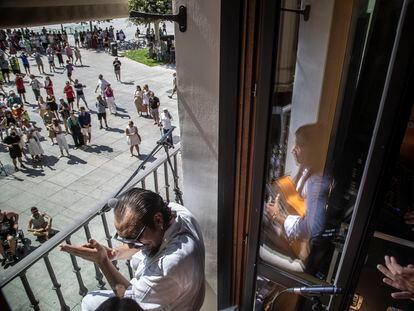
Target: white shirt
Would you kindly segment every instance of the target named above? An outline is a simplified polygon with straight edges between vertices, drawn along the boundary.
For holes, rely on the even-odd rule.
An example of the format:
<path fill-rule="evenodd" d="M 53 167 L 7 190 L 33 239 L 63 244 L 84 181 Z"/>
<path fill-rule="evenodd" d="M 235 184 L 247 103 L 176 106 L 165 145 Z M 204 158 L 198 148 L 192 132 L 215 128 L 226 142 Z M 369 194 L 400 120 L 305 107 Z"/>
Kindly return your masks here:
<path fill-rule="evenodd" d="M 99 86 L 101 90 L 102 94 L 106 88 L 109 84 L 105 79 L 98 79 L 97 87 L 98 86 Z"/>
<path fill-rule="evenodd" d="M 140 305 L 145 310 L 170 310 L 191 311 L 200 309 L 204 301 L 205 289 L 204 263 L 205 259 L 205 252 L 203 240 L 200 228 L 192 214 L 184 207 L 175 203 L 170 203 L 169 206 L 172 210 L 177 212 L 177 216 L 174 221 L 164 234 L 164 239 L 158 252 L 152 257 L 148 257 L 145 250 L 140 251 L 133 256 L 131 260 L 131 266 L 134 271 L 135 276 L 130 282 L 132 286 L 133 297 Z"/>
<path fill-rule="evenodd" d="M 163 129 L 167 130 L 171 129 L 172 125 L 171 124 L 172 117 L 171 119 L 169 113 L 167 113 L 163 112 L 162 114 L 161 112 L 160 120 Z"/>

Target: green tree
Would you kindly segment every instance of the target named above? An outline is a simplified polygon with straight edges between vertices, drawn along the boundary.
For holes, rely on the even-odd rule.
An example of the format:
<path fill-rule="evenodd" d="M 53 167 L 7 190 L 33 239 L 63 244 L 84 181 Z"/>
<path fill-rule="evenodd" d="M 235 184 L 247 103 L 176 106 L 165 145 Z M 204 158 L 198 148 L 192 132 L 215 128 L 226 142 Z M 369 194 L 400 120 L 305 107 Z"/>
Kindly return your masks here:
<path fill-rule="evenodd" d="M 128 0 L 129 11 L 137 11 L 145 13 L 168 14 L 172 14 L 172 0 Z M 130 18 L 130 21 L 137 25 L 154 23 L 155 40 L 159 42 L 159 25 L 162 20 L 157 20 L 142 18 Z"/>

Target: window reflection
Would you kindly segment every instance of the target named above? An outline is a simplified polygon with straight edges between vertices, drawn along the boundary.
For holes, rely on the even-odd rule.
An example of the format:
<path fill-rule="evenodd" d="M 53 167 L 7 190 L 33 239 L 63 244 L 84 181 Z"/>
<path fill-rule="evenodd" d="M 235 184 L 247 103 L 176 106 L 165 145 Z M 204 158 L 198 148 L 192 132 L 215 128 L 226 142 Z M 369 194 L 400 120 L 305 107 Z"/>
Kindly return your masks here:
<path fill-rule="evenodd" d="M 267 247 L 275 251 L 288 260 L 286 264 L 298 258 L 301 262 L 292 263 L 292 270 L 304 270 L 309 256 L 313 242 L 319 238 L 325 229 L 326 217 L 326 208 L 331 182 L 331 176 L 324 171 L 324 158 L 321 154 L 322 145 L 320 139 L 323 129 L 322 124 L 307 124 L 298 128 L 295 133 L 295 141 L 291 152 L 298 168 L 295 176 L 282 176 L 271 181 L 267 188 L 268 192 L 268 201 L 265 205 L 263 236 L 262 242 Z"/>

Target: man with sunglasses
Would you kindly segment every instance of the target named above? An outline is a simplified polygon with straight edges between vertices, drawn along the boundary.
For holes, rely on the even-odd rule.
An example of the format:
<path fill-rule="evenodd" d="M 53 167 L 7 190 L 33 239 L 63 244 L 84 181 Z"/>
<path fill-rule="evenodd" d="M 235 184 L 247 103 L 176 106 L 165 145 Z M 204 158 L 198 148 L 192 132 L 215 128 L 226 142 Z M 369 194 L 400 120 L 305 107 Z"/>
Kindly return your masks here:
<path fill-rule="evenodd" d="M 184 207 L 175 203 L 166 204 L 160 196 L 152 191 L 136 188 L 131 188 L 116 199 L 111 199 L 108 203 L 109 207 L 114 209 L 114 224 L 116 231 L 114 239 L 125 244 L 123 246 L 113 249 L 104 246 L 92 239 L 87 244 L 80 246 L 64 244 L 60 246 L 62 250 L 96 263 L 104 274 L 113 291 L 101 290 L 92 292 L 85 296 L 82 302 L 82 311 L 94 310 L 107 299 L 115 295 L 116 287 L 126 287 L 125 296 L 136 300 L 143 310 L 199 310 L 204 300 L 205 287 L 204 270 L 205 251 L 201 231 L 197 222 L 191 213 Z M 130 258 L 134 275 L 134 279 L 128 280 L 117 270 L 111 261 Z"/>

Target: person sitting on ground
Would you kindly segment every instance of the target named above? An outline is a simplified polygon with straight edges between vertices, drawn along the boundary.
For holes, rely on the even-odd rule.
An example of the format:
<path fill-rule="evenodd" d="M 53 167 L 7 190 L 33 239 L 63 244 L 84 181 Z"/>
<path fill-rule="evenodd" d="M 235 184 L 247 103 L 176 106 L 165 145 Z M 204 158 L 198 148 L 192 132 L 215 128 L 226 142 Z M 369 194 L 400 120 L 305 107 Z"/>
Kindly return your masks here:
<path fill-rule="evenodd" d="M 16 237 L 18 226 L 19 215 L 14 212 L 6 211 L 2 212 L 0 209 L 0 253 L 3 259 L 1 264 L 3 264 L 7 261 L 6 251 L 3 246 L 4 242 L 7 240 L 9 246 L 7 250 L 15 261 L 17 259 L 16 254 Z"/>
<path fill-rule="evenodd" d="M 31 214 L 32 214 L 29 220 L 28 225 L 27 231 L 32 233 L 32 234 L 38 238 L 43 238 L 47 241 L 51 233 L 52 219 L 49 215 L 44 212 L 40 213 L 37 207 L 33 206 L 31 209 Z"/>
<path fill-rule="evenodd" d="M 83 298 L 81 308 L 85 311 L 96 310 L 98 306 L 106 300 L 116 295 L 119 285 L 127 288 L 124 297 L 133 299 L 145 310 L 200 310 L 204 300 L 205 292 L 205 280 L 204 273 L 205 251 L 202 234 L 196 219 L 185 207 L 175 203 L 165 203 L 160 195 L 148 190 L 137 188 L 131 188 L 107 204 L 114 209 L 114 224 L 117 232 L 113 238 L 125 244 L 115 249 L 111 249 L 92 239 L 85 245 L 75 245 L 65 244 L 61 245 L 61 250 L 93 262 L 101 269 L 113 291 L 107 290 L 99 290 L 91 292 Z M 134 271 L 134 277 L 130 280 L 124 277 L 118 269 L 111 262 L 118 259 L 131 259 L 131 266 Z"/>

